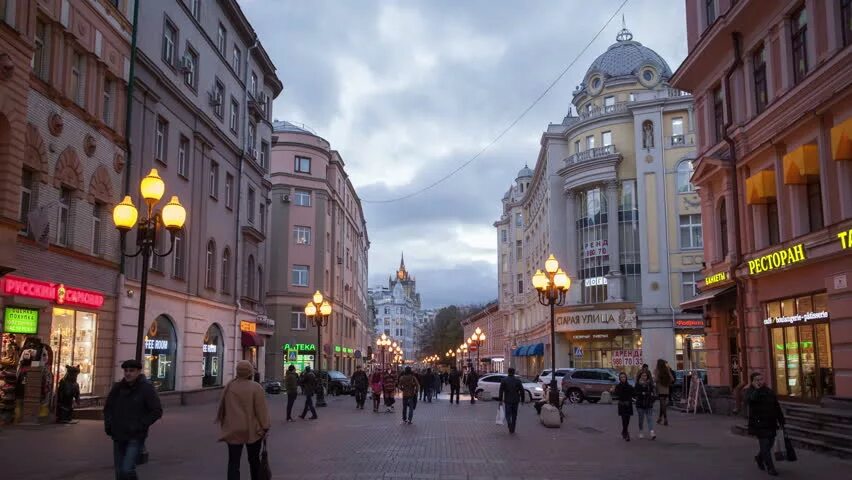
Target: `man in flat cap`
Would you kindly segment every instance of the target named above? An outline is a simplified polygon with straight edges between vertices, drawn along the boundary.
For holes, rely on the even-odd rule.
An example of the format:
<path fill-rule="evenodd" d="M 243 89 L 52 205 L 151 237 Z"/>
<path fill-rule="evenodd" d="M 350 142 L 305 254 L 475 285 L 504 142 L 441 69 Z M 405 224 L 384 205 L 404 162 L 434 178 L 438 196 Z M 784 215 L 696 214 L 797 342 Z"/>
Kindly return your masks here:
<path fill-rule="evenodd" d="M 117 480 L 134 480 L 138 478 L 136 471 L 137 458 L 144 445 L 150 426 L 162 417 L 162 407 L 154 386 L 146 380 L 142 372 L 142 364 L 137 360 L 125 360 L 121 366 L 124 372 L 123 379 L 114 384 L 107 398 L 104 410 L 105 431 L 113 440 L 114 463 Z"/>

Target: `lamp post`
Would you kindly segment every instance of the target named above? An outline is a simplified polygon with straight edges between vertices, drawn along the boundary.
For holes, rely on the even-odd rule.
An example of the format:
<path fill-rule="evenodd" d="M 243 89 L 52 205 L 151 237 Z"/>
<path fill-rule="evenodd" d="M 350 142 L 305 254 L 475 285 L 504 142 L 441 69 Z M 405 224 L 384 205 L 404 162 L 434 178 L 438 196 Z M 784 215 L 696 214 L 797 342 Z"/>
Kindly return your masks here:
<path fill-rule="evenodd" d="M 549 402 L 558 409 L 559 395 L 557 388 L 555 354 L 555 306 L 564 304 L 566 293 L 570 287 L 571 281 L 567 274 L 560 267 L 555 257 L 552 253 L 545 262 L 545 273 L 538 269 L 532 278 L 532 284 L 538 292 L 538 299 L 542 305 L 550 307 L 551 326 L 550 330 L 551 354 L 551 379 L 549 387 Z"/>
<path fill-rule="evenodd" d="M 387 369 L 386 364 L 385 352 L 386 348 L 390 346 L 392 342 L 390 338 L 384 333 L 376 341 L 377 345 L 381 350 L 381 355 L 382 369 L 383 371 Z"/>
<path fill-rule="evenodd" d="M 460 348 L 456 348 L 455 352 L 454 350 L 457 365 L 460 365 L 461 359 L 461 353 L 462 353 Z"/>
<path fill-rule="evenodd" d="M 332 306 L 323 296 L 318 289 L 314 294 L 311 301 L 306 304 L 304 311 L 306 315 L 311 321 L 312 325 L 317 328 L 317 345 L 316 349 L 317 371 L 317 376 L 322 369 L 322 349 L 321 334 L 322 330 L 328 323 L 329 318 L 332 312 Z M 326 405 L 322 383 L 317 391 L 317 406 L 322 407 Z"/>
<path fill-rule="evenodd" d="M 480 327 L 477 327 L 473 333 L 470 338 L 470 343 L 476 346 L 477 358 L 477 369 L 480 368 L 480 352 L 482 343 L 485 341 L 486 337 L 485 333 L 481 329 Z"/>
<path fill-rule="evenodd" d="M 470 352 L 468 348 L 468 344 L 465 342 L 464 343 L 463 342 L 459 348 L 461 350 L 463 357 L 466 352 L 467 356 L 468 364 L 470 363 Z"/>
<path fill-rule="evenodd" d="M 142 261 L 140 280 L 140 294 L 137 329 L 135 359 L 142 362 L 148 272 L 151 256 L 162 257 L 168 256 L 174 248 L 176 236 L 182 229 L 186 219 L 186 210 L 180 203 L 177 196 L 172 196 L 169 202 L 159 212 L 154 209 L 165 192 L 165 186 L 156 169 L 152 169 L 148 175 L 140 181 L 140 190 L 146 205 L 146 215 L 137 222 L 138 212 L 129 195 L 125 196 L 121 203 L 117 204 L 113 210 L 113 223 L 120 233 L 120 246 L 122 255 L 133 258 L 141 255 Z M 162 228 L 170 232 L 170 243 L 167 252 L 158 252 L 156 249 L 158 233 L 162 234 Z M 126 237 L 135 224 L 137 228 L 136 250 L 133 254 L 126 251 Z"/>

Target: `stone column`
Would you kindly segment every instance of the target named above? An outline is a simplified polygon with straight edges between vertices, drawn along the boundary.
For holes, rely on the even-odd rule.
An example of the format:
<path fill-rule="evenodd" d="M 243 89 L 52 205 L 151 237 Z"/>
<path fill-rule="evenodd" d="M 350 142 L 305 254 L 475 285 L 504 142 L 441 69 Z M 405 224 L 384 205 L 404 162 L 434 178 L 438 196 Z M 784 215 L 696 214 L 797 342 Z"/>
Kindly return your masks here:
<path fill-rule="evenodd" d="M 623 276 L 620 270 L 619 218 L 618 217 L 619 195 L 619 184 L 616 180 L 606 184 L 607 208 L 607 240 L 608 244 L 607 249 L 609 257 L 610 273 L 606 275 L 607 281 L 607 301 L 623 301 Z"/>
<path fill-rule="evenodd" d="M 582 285 L 579 283 L 577 235 L 576 228 L 576 206 L 577 194 L 568 188 L 564 189 L 566 212 L 566 244 L 565 270 L 571 279 L 572 285 L 568 293 L 567 304 L 576 304 L 580 302 Z"/>

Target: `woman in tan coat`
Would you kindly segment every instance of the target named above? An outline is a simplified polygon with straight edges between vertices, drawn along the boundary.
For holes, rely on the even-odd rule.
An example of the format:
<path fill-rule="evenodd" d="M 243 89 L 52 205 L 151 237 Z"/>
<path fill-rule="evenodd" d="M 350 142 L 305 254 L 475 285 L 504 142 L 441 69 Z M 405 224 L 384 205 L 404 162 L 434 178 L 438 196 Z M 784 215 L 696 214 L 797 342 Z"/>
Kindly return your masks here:
<path fill-rule="evenodd" d="M 248 461 L 252 480 L 258 480 L 262 441 L 270 427 L 270 420 L 263 388 L 259 383 L 252 381 L 253 367 L 249 361 L 239 361 L 236 368 L 236 378 L 227 384 L 220 401 L 217 420 L 221 427 L 220 441 L 228 443 L 228 480 L 240 480 L 240 467 L 243 445 L 246 445 Z"/>

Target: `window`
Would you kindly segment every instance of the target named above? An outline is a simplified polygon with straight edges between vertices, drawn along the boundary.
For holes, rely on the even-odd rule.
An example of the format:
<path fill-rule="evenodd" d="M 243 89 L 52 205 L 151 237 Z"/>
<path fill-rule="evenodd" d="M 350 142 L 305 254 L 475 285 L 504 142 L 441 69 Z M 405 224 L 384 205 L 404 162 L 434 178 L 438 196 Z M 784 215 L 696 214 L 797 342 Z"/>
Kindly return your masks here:
<path fill-rule="evenodd" d="M 19 220 L 24 226 L 24 233 L 28 233 L 28 214 L 34 203 L 34 180 L 32 171 L 23 168 L 22 172 L 21 189 L 20 212 Z"/>
<path fill-rule="evenodd" d="M 523 245 L 522 240 L 517 240 L 516 243 L 516 260 L 521 260 L 523 256 Z"/>
<path fill-rule="evenodd" d="M 215 82 L 211 100 L 213 107 L 214 114 L 219 118 L 222 119 L 224 114 L 224 102 L 225 88 L 223 83 L 218 79 L 216 79 Z"/>
<path fill-rule="evenodd" d="M 601 137 L 602 139 L 601 144 L 604 148 L 605 147 L 612 145 L 612 132 L 610 131 L 605 131 L 607 132 L 602 132 Z"/>
<path fill-rule="evenodd" d="M 170 21 L 166 20 L 164 25 L 162 51 L 162 60 L 171 67 L 174 67 L 176 59 L 175 55 L 177 40 L 177 29 Z"/>
<path fill-rule="evenodd" d="M 503 243 L 507 243 L 508 241 L 508 233 L 507 229 L 501 229 L 501 242 Z"/>
<path fill-rule="evenodd" d="M 690 180 L 694 172 L 692 160 L 684 160 L 679 163 L 676 168 L 676 181 L 678 193 L 689 193 L 694 192 L 694 187 Z"/>
<path fill-rule="evenodd" d="M 198 68 L 199 58 L 198 54 L 190 47 L 188 45 L 184 58 L 186 62 L 184 69 L 184 83 L 194 90 L 197 88 Z"/>
<path fill-rule="evenodd" d="M 106 77 L 105 76 L 103 86 L 103 95 L 102 118 L 103 122 L 109 127 L 113 127 L 113 111 L 114 107 L 112 102 L 114 83 L 110 78 Z"/>
<path fill-rule="evenodd" d="M 177 167 L 178 171 L 178 174 L 185 178 L 188 178 L 188 163 L 189 159 L 188 157 L 190 148 L 189 139 L 181 134 L 179 142 L 178 157 L 178 163 Z"/>
<path fill-rule="evenodd" d="M 634 102 L 635 101 L 635 97 L 634 93 L 629 93 L 628 97 L 628 101 L 630 102 Z"/>
<path fill-rule="evenodd" d="M 260 226 L 260 230 L 261 232 L 265 232 L 265 224 L 266 210 L 266 206 L 262 200 L 259 204 L 259 209 L 258 213 Z"/>
<path fill-rule="evenodd" d="M 720 202 L 719 213 L 720 247 L 723 261 L 726 257 L 727 258 L 729 250 L 728 237 L 728 230 L 727 217 L 726 202 L 724 199 Z"/>
<path fill-rule="evenodd" d="M 58 206 L 57 237 L 56 242 L 62 246 L 68 246 L 70 242 L 70 235 L 69 231 L 70 225 L 69 219 L 72 202 L 72 191 L 63 187 L 60 191 Z"/>
<path fill-rule="evenodd" d="M 222 262 L 221 281 L 221 291 L 224 293 L 230 293 L 230 272 L 231 256 L 230 251 L 228 247 L 226 247 L 223 252 Z"/>
<path fill-rule="evenodd" d="M 218 187 L 219 167 L 218 163 L 212 160 L 209 175 L 209 195 L 214 199 L 218 198 Z"/>
<path fill-rule="evenodd" d="M 706 25 L 708 28 L 714 23 L 716 19 L 716 15 L 715 0 L 705 0 L 705 7 Z"/>
<path fill-rule="evenodd" d="M 698 288 L 698 282 L 702 279 L 701 272 L 682 272 L 682 302 L 694 298 L 699 293 Z"/>
<path fill-rule="evenodd" d="M 216 251 L 215 242 L 211 239 L 207 242 L 206 259 L 206 267 L 205 284 L 206 288 L 215 289 L 215 273 Z"/>
<path fill-rule="evenodd" d="M 232 133 L 237 134 L 237 130 L 239 113 L 239 104 L 236 100 L 232 98 L 231 103 L 231 109 L 229 121 L 229 127 Z"/>
<path fill-rule="evenodd" d="M 225 186 L 225 206 L 230 209 L 234 208 L 233 207 L 234 177 L 230 173 L 226 173 Z"/>
<path fill-rule="evenodd" d="M 296 225 L 298 226 L 294 226 L 294 240 L 297 245 L 311 245 L 311 228 L 306 226 L 300 226 Z"/>
<path fill-rule="evenodd" d="M 311 202 L 311 192 L 309 191 L 296 189 L 294 196 L 295 204 L 298 206 L 310 207 L 312 203 Z"/>
<path fill-rule="evenodd" d="M 522 274 L 518 274 L 516 275 L 517 287 L 517 293 L 519 294 L 523 294 L 524 292 L 524 283 L 523 276 Z"/>
<path fill-rule="evenodd" d="M 34 73 L 42 80 L 47 81 L 49 76 L 48 63 L 48 44 L 47 40 L 48 36 L 48 28 L 44 22 L 37 20 L 36 23 L 35 42 L 31 66 Z"/>
<path fill-rule="evenodd" d="M 589 150 L 595 148 L 595 135 L 591 135 L 586 137 L 586 149 Z"/>
<path fill-rule="evenodd" d="M 575 153 L 579 153 L 581 150 L 581 142 L 580 140 L 576 140 L 574 143 L 574 147 Z"/>
<path fill-rule="evenodd" d="M 254 224 L 255 220 L 255 189 L 249 186 L 248 191 L 247 199 L 248 215 L 248 220 L 249 224 Z"/>
<path fill-rule="evenodd" d="M 241 51 L 235 44 L 232 53 L 232 68 L 236 73 L 239 78 L 241 68 L 240 70 L 241 60 Z"/>
<path fill-rule="evenodd" d="M 256 98 L 257 96 L 257 90 L 258 78 L 256 73 L 252 71 L 250 78 L 249 91 L 252 96 L 252 97 Z"/>
<path fill-rule="evenodd" d="M 840 14 L 841 24 L 840 28 L 842 34 L 843 46 L 848 46 L 852 41 L 852 0 L 840 0 Z"/>
<path fill-rule="evenodd" d="M 721 86 L 717 86 L 712 92 L 713 98 L 714 132 L 716 143 L 720 142 L 722 140 L 724 133 L 724 113 L 723 100 Z"/>
<path fill-rule="evenodd" d="M 168 129 L 168 122 L 162 117 L 158 117 L 155 132 L 155 138 L 154 155 L 155 159 L 163 163 L 166 163 L 166 153 Z"/>
<path fill-rule="evenodd" d="M 227 31 L 223 24 L 219 23 L 218 27 L 217 38 L 217 46 L 219 51 L 224 55 L 226 54 L 227 36 Z"/>
<path fill-rule="evenodd" d="M 780 243 L 779 215 L 778 210 L 778 205 L 776 201 L 772 201 L 766 205 L 767 223 L 767 228 L 769 245 L 776 245 Z"/>
<path fill-rule="evenodd" d="M 85 98 L 85 59 L 83 55 L 77 52 L 72 53 L 71 68 L 71 85 L 70 96 L 73 101 L 80 106 L 84 106 Z"/>
<path fill-rule="evenodd" d="M 803 5 L 800 9 L 791 16 L 791 42 L 793 62 L 794 83 L 797 84 L 802 81 L 808 72 L 807 43 L 806 35 L 808 20 L 806 10 Z"/>
<path fill-rule="evenodd" d="M 767 106 L 768 100 L 766 72 L 765 48 L 761 46 L 752 54 L 752 71 L 755 96 L 755 103 L 756 113 L 759 114 L 763 112 Z"/>
<path fill-rule="evenodd" d="M 700 215 L 696 214 L 692 214 L 688 215 L 680 215 L 679 221 L 680 223 L 680 247 L 683 249 L 695 249 L 703 247 L 703 243 L 701 219 Z"/>
<path fill-rule="evenodd" d="M 615 111 L 615 97 L 613 96 L 608 96 L 604 98 L 604 113 L 610 113 Z"/>
<path fill-rule="evenodd" d="M 304 312 L 291 312 L 291 330 L 307 330 L 307 318 Z"/>
<path fill-rule="evenodd" d="M 100 255 L 103 253 L 102 248 L 102 241 L 103 233 L 101 227 L 101 217 L 103 213 L 103 205 L 99 203 L 95 203 L 93 206 L 92 215 L 92 245 L 91 250 L 93 255 Z"/>
<path fill-rule="evenodd" d="M 311 158 L 307 157 L 295 156 L 295 164 L 294 168 L 295 172 L 311 174 Z"/>
<path fill-rule="evenodd" d="M 185 240 L 183 231 L 179 231 L 174 234 L 174 245 L 172 255 L 172 259 L 173 263 L 172 268 L 172 278 L 185 279 L 185 264 L 184 260 L 185 256 Z"/>
<path fill-rule="evenodd" d="M 671 125 L 672 133 L 671 142 L 672 146 L 685 145 L 685 140 L 683 126 L 683 117 L 674 117 L 671 121 Z"/>
<path fill-rule="evenodd" d="M 253 122 L 249 122 L 247 143 L 250 155 L 257 161 L 257 152 L 255 148 L 256 142 L 256 126 Z"/>
<path fill-rule="evenodd" d="M 266 168 L 266 163 L 269 156 L 269 143 L 265 141 L 261 141 L 261 146 L 258 157 L 258 160 L 261 167 Z"/>
<path fill-rule="evenodd" d="M 193 17 L 197 20 L 200 20 L 201 10 L 201 0 L 189 0 L 190 5 L 190 9 Z"/>
<path fill-rule="evenodd" d="M 257 294 L 256 298 L 261 304 L 264 297 L 264 280 L 262 267 L 259 266 L 257 269 L 257 283 L 258 287 Z"/>
<path fill-rule="evenodd" d="M 822 229 L 824 226 L 824 222 L 822 206 L 821 189 L 820 180 L 819 176 L 812 176 L 808 178 L 807 189 L 807 195 L 809 224 L 810 232 L 813 232 Z"/>
<path fill-rule="evenodd" d="M 516 213 L 515 216 L 515 226 L 518 227 L 522 227 L 523 225 L 523 218 L 522 213 Z"/>
<path fill-rule="evenodd" d="M 307 288 L 308 284 L 309 266 L 303 265 L 294 265 L 292 272 L 292 278 L 291 283 L 295 286 L 303 286 Z"/>

